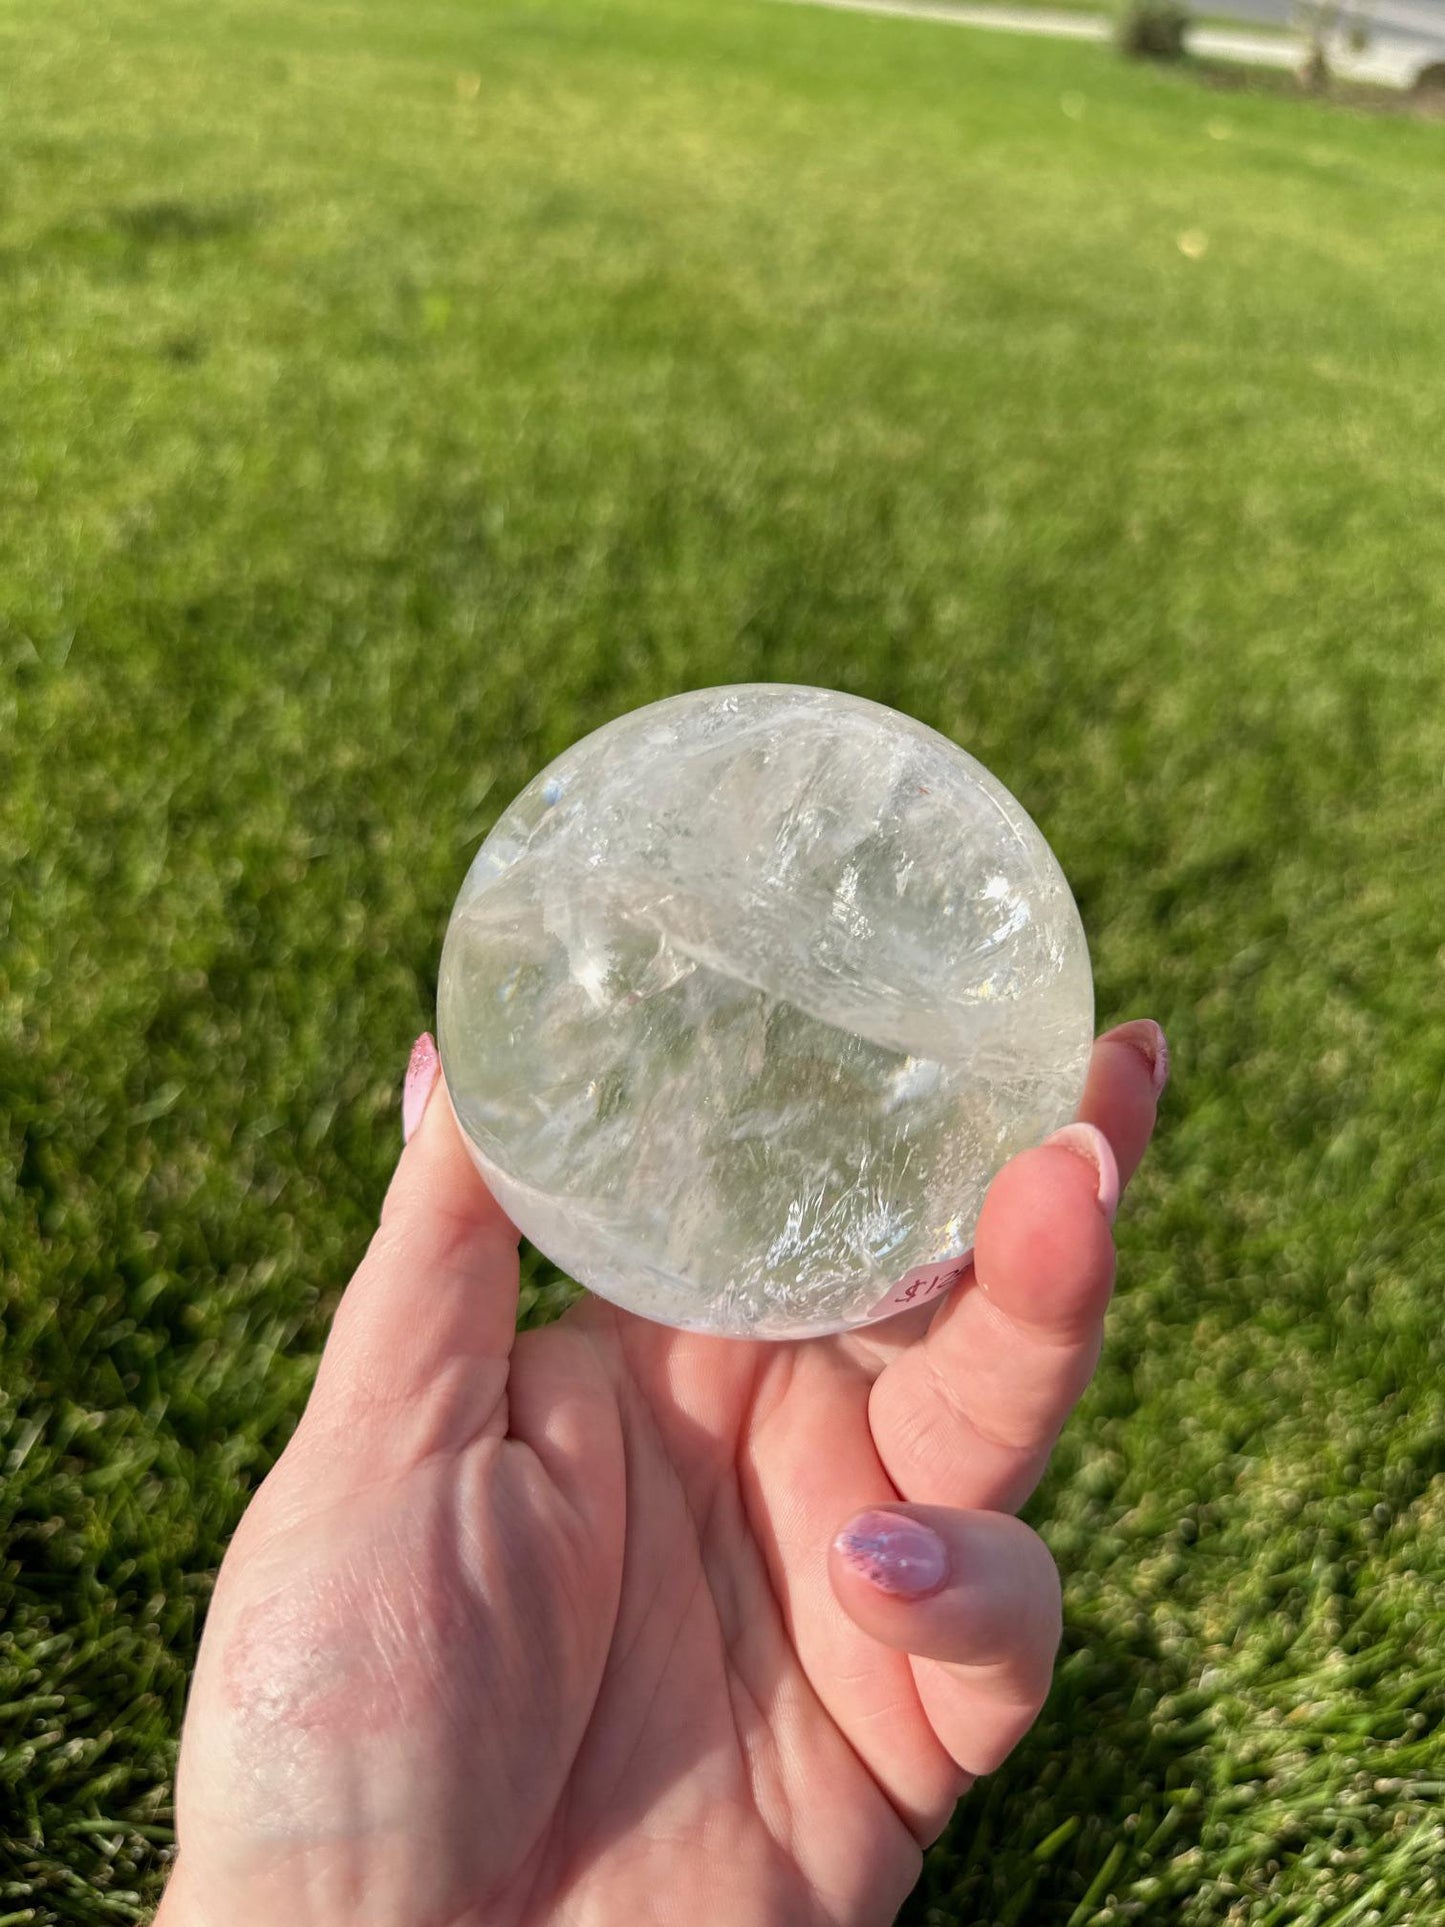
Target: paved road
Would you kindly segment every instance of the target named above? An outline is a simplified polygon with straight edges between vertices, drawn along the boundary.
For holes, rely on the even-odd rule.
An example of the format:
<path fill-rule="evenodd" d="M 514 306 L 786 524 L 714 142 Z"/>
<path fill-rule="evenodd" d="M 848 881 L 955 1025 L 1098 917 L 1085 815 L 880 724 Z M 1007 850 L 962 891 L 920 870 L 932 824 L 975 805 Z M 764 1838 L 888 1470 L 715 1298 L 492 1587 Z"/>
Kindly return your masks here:
<path fill-rule="evenodd" d="M 1418 44 L 1422 53 L 1445 59 L 1445 0 L 1352 0 L 1348 10 L 1352 18 L 1358 18 L 1375 33 L 1389 40 Z M 1200 10 L 1290 31 L 1298 25 L 1292 0 L 1221 0 L 1221 4 L 1201 4 Z"/>
<path fill-rule="evenodd" d="M 967 4 L 967 0 L 802 0 L 836 10 L 881 14 L 953 25 L 1089 41 L 1107 41 L 1113 34 L 1113 19 L 1103 15 L 1004 6 Z M 1356 52 L 1342 39 L 1331 46 L 1331 64 L 1339 76 L 1399 88 L 1411 87 L 1421 67 L 1445 52 L 1419 37 L 1405 40 L 1375 32 L 1363 52 Z M 1302 41 L 1294 34 L 1196 27 L 1189 30 L 1188 43 L 1192 52 L 1208 57 L 1287 69 L 1298 68 L 1303 58 Z M 1383 0 L 1397 10 L 1425 13 L 1424 0 Z M 1252 0 L 1260 6 L 1273 5 L 1275 0 Z"/>

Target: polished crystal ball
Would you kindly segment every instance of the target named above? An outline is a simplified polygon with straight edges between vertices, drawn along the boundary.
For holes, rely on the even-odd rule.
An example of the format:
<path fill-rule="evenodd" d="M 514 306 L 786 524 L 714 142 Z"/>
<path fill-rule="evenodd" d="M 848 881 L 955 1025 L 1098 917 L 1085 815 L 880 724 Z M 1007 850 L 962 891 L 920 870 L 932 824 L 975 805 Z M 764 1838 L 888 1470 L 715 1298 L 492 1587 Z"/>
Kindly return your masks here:
<path fill-rule="evenodd" d="M 565 1272 L 619 1306 L 681 1328 L 766 1339 L 814 1335 L 868 1323 L 935 1295 L 960 1276 L 988 1183 L 1007 1158 L 1072 1118 L 1082 1090 L 1092 1033 L 1092 981 L 1084 932 L 1065 877 L 1032 819 L 989 772 L 945 737 L 894 710 L 838 692 L 782 684 L 696 690 L 622 716 L 576 744 L 534 779 L 501 816 L 469 870 L 449 923 L 439 984 L 439 1043 L 451 1101 L 479 1169 L 516 1226 Z"/>

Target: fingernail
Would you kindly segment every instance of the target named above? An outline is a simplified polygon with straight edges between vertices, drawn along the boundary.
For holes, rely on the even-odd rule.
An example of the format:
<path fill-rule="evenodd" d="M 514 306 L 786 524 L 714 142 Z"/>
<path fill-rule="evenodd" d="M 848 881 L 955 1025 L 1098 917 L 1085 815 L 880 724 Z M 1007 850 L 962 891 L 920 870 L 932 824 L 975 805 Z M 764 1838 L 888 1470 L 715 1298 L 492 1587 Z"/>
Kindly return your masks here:
<path fill-rule="evenodd" d="M 1160 1025 L 1152 1019 L 1138 1019 L 1118 1027 L 1110 1034 L 1112 1038 L 1124 1042 L 1137 1051 L 1148 1067 L 1155 1097 L 1162 1095 L 1168 1082 L 1170 1073 L 1170 1056 L 1168 1042 Z"/>
<path fill-rule="evenodd" d="M 403 1144 L 409 1142 L 421 1121 L 440 1072 L 440 1063 L 434 1040 L 429 1032 L 423 1032 L 412 1048 L 405 1078 L 402 1105 Z"/>
<path fill-rule="evenodd" d="M 844 1560 L 880 1591 L 902 1599 L 919 1599 L 937 1592 L 947 1580 L 949 1568 L 947 1549 L 942 1539 L 930 1528 L 905 1515 L 872 1510 L 858 1516 L 838 1534 L 834 1545 Z"/>
<path fill-rule="evenodd" d="M 1112 1223 L 1116 1214 L 1119 1200 L 1119 1179 L 1116 1161 L 1110 1144 L 1101 1131 L 1091 1124 L 1076 1122 L 1056 1132 L 1045 1141 L 1046 1145 L 1064 1148 L 1090 1163 L 1095 1173 L 1098 1202 L 1107 1222 Z"/>

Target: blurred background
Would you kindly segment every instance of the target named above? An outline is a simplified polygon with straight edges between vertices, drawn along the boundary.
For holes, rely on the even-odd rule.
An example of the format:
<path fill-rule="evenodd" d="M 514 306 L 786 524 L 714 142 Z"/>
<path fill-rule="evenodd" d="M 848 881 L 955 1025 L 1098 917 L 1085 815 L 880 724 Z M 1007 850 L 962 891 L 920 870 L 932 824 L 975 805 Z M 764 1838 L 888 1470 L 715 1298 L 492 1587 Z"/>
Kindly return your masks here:
<path fill-rule="evenodd" d="M 450 900 L 493 817 L 540 764 L 608 717 L 676 689 L 755 678 L 834 684 L 918 714 L 988 763 L 1044 827 L 1074 884 L 1093 945 L 1101 1024 L 1147 1012 L 1166 1024 L 1177 1066 L 1157 1144 L 1122 1225 L 1122 1284 L 1103 1368 L 1030 1512 L 1063 1566 L 1069 1623 L 1053 1701 L 1030 1741 L 963 1806 L 902 1918 L 924 1923 L 1441 1922 L 1445 1434 L 1439 1294 L 1445 1257 L 1441 853 L 1445 825 L 1445 123 L 1431 108 L 1439 4 L 1389 0 L 1372 16 L 1186 21 L 1159 3 L 1042 32 L 985 30 L 921 5 L 882 11 L 736 0 L 0 0 L 0 1891 L 0 1923 L 145 1920 L 171 1851 L 170 1775 L 186 1680 L 216 1563 L 242 1507 L 295 1424 L 336 1295 L 363 1247 L 399 1143 L 398 1088 L 411 1039 L 429 1020 Z M 1197 40 L 1283 24 L 1289 47 L 1247 65 Z M 532 1261 L 527 1316 L 545 1316 L 565 1288 Z M 1414 37 L 1410 69 L 1359 65 Z"/>

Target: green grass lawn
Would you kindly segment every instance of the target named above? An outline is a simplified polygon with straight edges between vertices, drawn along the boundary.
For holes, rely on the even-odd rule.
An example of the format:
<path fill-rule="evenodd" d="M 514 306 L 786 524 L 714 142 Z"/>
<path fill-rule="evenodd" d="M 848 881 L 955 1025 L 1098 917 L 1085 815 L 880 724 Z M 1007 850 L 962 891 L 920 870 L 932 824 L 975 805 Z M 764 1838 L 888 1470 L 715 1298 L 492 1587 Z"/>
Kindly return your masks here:
<path fill-rule="evenodd" d="M 1096 957 L 1101 1020 L 1157 1013 L 1177 1051 L 1163 1134 L 1122 1226 L 1123 1284 L 1103 1368 L 1032 1511 L 1064 1568 L 1069 1624 L 1054 1700 L 1032 1738 L 962 1809 L 903 1918 L 921 1923 L 1411 1923 L 1443 1920 L 1441 1274 L 1445 1264 L 1445 1026 L 1440 1022 L 1445 660 L 1445 128 L 1202 88 L 1091 49 L 741 0 L 216 0 L 0 0 L 0 1465 L 0 1923 L 142 1920 L 164 1877 L 175 1732 L 212 1572 L 247 1497 L 286 1438 L 394 1158 L 405 1052 L 429 1017 L 447 908 L 480 835 L 529 773 L 584 730 L 665 691 L 751 677 L 837 684 L 913 711 L 978 753 L 1032 809 L 1074 880 Z M 529 1314 L 558 1293 L 534 1264 Z"/>

